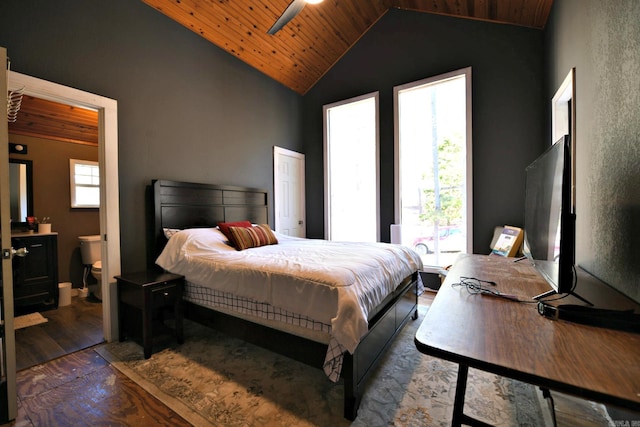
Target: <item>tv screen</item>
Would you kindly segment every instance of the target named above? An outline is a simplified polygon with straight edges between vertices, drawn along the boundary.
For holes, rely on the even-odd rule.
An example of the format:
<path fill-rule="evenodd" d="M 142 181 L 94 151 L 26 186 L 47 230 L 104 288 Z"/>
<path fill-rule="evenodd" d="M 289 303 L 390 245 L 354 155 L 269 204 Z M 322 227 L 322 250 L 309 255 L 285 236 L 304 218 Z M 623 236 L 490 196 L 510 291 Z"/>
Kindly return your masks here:
<path fill-rule="evenodd" d="M 543 298 L 554 293 L 563 294 L 572 292 L 574 285 L 575 223 L 575 215 L 572 209 L 571 180 L 571 154 L 569 137 L 565 135 L 548 149 L 530 165 L 526 169 L 524 228 L 524 243 L 523 252 L 537 270 L 551 286 L 552 291 L 536 297 L 536 299 Z"/>

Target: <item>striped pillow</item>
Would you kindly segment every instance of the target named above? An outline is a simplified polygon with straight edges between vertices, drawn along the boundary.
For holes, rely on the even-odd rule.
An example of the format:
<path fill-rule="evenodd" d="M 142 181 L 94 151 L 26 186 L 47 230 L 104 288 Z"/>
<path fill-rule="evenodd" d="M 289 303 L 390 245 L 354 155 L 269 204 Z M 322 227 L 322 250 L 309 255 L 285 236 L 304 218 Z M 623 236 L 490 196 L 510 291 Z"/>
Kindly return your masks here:
<path fill-rule="evenodd" d="M 241 250 L 268 245 L 277 244 L 278 242 L 276 237 L 270 228 L 268 224 L 261 224 L 249 228 L 245 227 L 229 227 L 229 231 L 231 236 L 231 241 L 237 250 Z"/>
<path fill-rule="evenodd" d="M 252 223 L 250 221 L 246 220 L 245 221 L 227 222 L 218 222 L 217 225 L 221 232 L 232 242 L 232 238 L 229 231 L 229 227 L 252 227 Z"/>

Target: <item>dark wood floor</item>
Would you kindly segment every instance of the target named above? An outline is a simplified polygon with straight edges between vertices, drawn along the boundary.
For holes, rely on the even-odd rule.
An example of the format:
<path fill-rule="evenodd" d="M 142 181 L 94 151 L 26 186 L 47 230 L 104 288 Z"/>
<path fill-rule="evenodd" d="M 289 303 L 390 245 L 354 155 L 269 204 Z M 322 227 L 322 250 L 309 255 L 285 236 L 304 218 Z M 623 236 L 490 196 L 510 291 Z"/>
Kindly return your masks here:
<path fill-rule="evenodd" d="M 85 298 L 73 297 L 71 305 L 60 307 L 54 310 L 39 311 L 49 322 L 15 331 L 16 341 L 16 365 L 18 371 L 40 364 L 100 343 L 104 341 L 102 317 L 102 305 L 100 301 L 91 297 Z M 17 309 L 15 314 L 20 314 Z"/>
<path fill-rule="evenodd" d="M 18 412 L 16 420 L 3 426 L 84 426 L 107 425 L 132 426 L 189 426 L 187 422 L 112 366 L 95 351 L 96 346 L 104 342 L 102 322 L 102 304 L 97 299 L 73 297 L 71 305 L 52 310 L 39 310 L 48 322 L 16 331 L 16 349 Z"/>
<path fill-rule="evenodd" d="M 190 424 L 108 363 L 92 347 L 19 372 L 17 376 L 18 414 L 17 419 L 3 427 L 48 426 L 189 426 Z"/>

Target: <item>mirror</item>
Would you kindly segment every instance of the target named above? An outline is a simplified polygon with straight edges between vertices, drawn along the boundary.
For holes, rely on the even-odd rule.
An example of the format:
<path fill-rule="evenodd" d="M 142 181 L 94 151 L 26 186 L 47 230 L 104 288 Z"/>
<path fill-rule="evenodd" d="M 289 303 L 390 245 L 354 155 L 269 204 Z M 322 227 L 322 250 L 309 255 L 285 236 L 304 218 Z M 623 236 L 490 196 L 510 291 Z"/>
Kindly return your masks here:
<path fill-rule="evenodd" d="M 33 196 L 32 173 L 32 160 L 9 159 L 10 183 L 10 217 L 12 220 L 12 224 L 19 223 L 26 223 L 26 216 L 33 216 Z"/>

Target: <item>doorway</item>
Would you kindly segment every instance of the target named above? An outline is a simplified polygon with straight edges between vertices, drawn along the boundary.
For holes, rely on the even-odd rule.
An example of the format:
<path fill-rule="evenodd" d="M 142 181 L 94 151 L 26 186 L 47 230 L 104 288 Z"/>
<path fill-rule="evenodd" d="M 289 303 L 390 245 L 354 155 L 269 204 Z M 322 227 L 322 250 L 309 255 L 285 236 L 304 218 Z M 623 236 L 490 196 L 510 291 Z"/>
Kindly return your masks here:
<path fill-rule="evenodd" d="M 112 341 L 117 335 L 117 316 L 116 285 L 113 277 L 120 274 L 120 242 L 118 178 L 117 101 L 114 100 L 33 77 L 10 71 L 8 78 L 8 91 L 24 88 L 24 95 L 53 101 L 69 105 L 92 109 L 98 112 L 98 142 L 100 169 L 100 207 L 99 211 L 100 225 L 103 294 L 102 301 L 103 335 L 106 341 Z M 15 384 L 8 380 L 9 414 L 15 416 Z M 15 379 L 15 360 L 7 364 L 7 370 L 13 370 L 13 373 L 7 372 L 7 379 Z M 15 354 L 15 346 L 11 339 L 6 341 L 6 354 Z M 14 336 L 12 320 L 5 324 L 11 329 L 7 334 Z M 13 303 L 5 301 L 5 305 Z M 13 309 L 7 312 L 13 314 Z"/>
<path fill-rule="evenodd" d="M 11 71 L 8 77 L 8 90 L 14 90 L 24 88 L 24 95 L 35 97 L 98 111 L 98 140 L 99 162 L 102 166 L 100 172 L 100 233 L 102 240 L 102 246 L 101 253 L 102 265 L 104 338 L 108 341 L 112 340 L 117 330 L 117 306 L 114 276 L 120 274 L 120 241 L 119 220 L 117 134 L 117 101 L 97 95 L 44 80 Z"/>

